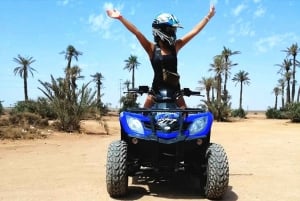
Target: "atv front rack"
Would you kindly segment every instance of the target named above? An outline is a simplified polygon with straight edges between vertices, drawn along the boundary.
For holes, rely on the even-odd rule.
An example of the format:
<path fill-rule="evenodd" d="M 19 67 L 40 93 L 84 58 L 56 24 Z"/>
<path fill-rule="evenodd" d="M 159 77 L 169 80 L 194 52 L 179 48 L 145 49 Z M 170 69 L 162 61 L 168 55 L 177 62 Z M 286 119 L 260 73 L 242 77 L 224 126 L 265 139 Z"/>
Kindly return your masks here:
<path fill-rule="evenodd" d="M 205 110 L 197 108 L 191 108 L 181 109 L 177 108 L 171 109 L 156 109 L 140 108 L 129 108 L 125 111 L 137 113 L 142 113 L 147 112 L 145 113 L 156 112 L 175 112 L 190 113 L 194 113 L 203 112 L 201 113 L 205 112 Z"/>

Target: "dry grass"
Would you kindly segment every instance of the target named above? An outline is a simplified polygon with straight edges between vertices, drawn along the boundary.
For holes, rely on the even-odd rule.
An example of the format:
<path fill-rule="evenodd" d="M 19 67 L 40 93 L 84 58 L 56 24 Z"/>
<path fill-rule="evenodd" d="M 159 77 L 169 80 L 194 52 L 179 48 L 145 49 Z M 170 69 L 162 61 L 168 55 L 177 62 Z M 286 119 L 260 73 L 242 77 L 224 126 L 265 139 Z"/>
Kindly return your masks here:
<path fill-rule="evenodd" d="M 46 138 L 46 133 L 39 129 L 32 127 L 22 128 L 10 126 L 2 126 L 4 127 L 0 127 L 0 139 L 10 139 L 14 140 L 23 139 L 37 139 Z"/>
<path fill-rule="evenodd" d="M 32 126 L 35 125 L 37 121 L 38 122 L 42 122 L 41 119 L 35 120 L 30 119 L 30 121 L 26 120 L 26 115 L 22 116 L 13 116 L 13 117 L 8 114 L 6 114 L 1 116 L 0 121 L 0 138 L 1 140 L 6 139 L 16 140 L 23 139 L 37 139 L 46 138 L 47 136 L 48 131 L 46 131 L 47 126 L 45 126 L 45 122 L 43 120 L 43 126 L 38 126 L 40 127 Z M 33 121 L 32 124 L 28 122 Z"/>

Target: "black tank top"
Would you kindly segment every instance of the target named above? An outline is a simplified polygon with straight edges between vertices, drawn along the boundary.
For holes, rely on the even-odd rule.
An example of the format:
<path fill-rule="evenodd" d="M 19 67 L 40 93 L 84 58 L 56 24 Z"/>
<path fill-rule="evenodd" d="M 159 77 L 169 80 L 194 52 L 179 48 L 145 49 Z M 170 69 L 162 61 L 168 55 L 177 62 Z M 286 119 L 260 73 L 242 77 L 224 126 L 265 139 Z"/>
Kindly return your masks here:
<path fill-rule="evenodd" d="M 163 76 L 162 69 L 164 68 L 169 71 L 172 72 L 177 73 L 177 57 L 175 49 L 171 54 L 167 55 L 161 55 L 161 50 L 156 44 L 154 54 L 151 60 L 152 67 L 154 72 L 154 76 L 152 84 L 152 89 L 156 92 L 162 87 L 169 87 L 171 86 L 167 85 L 166 84 L 163 80 Z M 171 87 L 176 90 L 180 90 L 180 84 L 179 84 L 175 87 Z"/>

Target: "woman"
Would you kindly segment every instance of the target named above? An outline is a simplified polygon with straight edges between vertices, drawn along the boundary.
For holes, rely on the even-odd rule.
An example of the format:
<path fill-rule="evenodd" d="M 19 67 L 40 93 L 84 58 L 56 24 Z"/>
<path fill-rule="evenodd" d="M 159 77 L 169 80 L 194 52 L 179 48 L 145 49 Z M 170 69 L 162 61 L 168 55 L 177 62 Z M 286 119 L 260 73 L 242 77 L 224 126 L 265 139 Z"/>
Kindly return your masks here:
<path fill-rule="evenodd" d="M 179 81 L 172 84 L 168 84 L 164 81 L 163 76 L 163 68 L 167 71 L 177 74 L 177 55 L 180 49 L 185 45 L 196 35 L 200 32 L 214 15 L 215 13 L 215 9 L 214 5 L 211 5 L 209 12 L 194 28 L 180 39 L 176 39 L 176 34 L 177 28 L 182 28 L 177 19 L 174 15 L 166 13 L 161 14 L 155 18 L 152 24 L 153 32 L 154 39 L 155 43 L 149 41 L 134 25 L 121 15 L 120 11 L 114 10 L 107 10 L 107 15 L 112 18 L 117 19 L 122 22 L 125 27 L 136 36 L 142 46 L 148 54 L 150 60 L 154 71 L 154 76 L 152 86 L 152 90 L 156 93 L 159 88 L 165 86 L 173 88 L 175 90 L 180 90 L 180 86 Z M 154 101 L 153 95 L 149 93 L 144 104 L 144 108 L 149 108 L 153 105 Z M 176 102 L 179 107 L 183 109 L 187 107 L 183 97 L 179 96 Z"/>

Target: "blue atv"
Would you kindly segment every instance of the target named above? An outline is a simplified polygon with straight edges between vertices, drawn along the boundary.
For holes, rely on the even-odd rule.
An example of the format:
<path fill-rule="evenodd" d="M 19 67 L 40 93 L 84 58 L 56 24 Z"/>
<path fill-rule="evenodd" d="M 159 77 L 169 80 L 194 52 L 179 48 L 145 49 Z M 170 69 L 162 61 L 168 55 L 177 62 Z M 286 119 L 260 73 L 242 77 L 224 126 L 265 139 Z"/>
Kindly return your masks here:
<path fill-rule="evenodd" d="M 181 109 L 176 106 L 176 98 L 181 95 L 186 96 L 196 95 L 200 96 L 200 92 L 191 91 L 189 88 L 184 88 L 180 92 L 166 88 L 160 90 L 155 96 L 155 105 L 150 109 L 139 108 L 129 109 L 121 113 L 119 118 L 121 129 L 121 139 L 111 143 L 108 148 L 106 174 L 106 178 L 107 190 L 111 197 L 120 197 L 126 195 L 128 188 L 128 177 L 132 176 L 152 174 L 163 175 L 172 173 L 177 174 L 180 172 L 191 174 L 200 179 L 201 189 L 208 199 L 219 199 L 226 193 L 229 181 L 229 167 L 226 154 L 222 146 L 218 144 L 210 142 L 211 129 L 213 121 L 213 115 L 209 112 L 196 108 Z M 142 94 L 150 92 L 148 86 L 140 86 L 139 88 L 130 90 L 129 93 Z"/>

